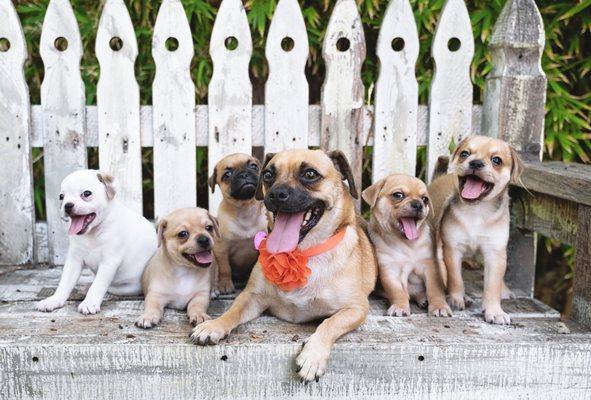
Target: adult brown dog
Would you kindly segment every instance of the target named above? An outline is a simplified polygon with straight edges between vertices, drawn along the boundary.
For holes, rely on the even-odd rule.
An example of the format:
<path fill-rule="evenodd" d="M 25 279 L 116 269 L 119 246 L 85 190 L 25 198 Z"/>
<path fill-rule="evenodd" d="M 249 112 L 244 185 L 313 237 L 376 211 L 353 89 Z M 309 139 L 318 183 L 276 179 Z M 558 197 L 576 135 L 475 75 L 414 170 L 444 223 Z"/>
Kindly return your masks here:
<path fill-rule="evenodd" d="M 309 258 L 307 262 L 311 274 L 303 286 L 292 290 L 284 290 L 269 281 L 260 261 L 255 265 L 245 290 L 238 296 L 230 308 L 219 318 L 199 324 L 193 331 L 191 337 L 194 342 L 201 345 L 217 343 L 239 325 L 254 319 L 266 311 L 286 321 L 299 323 L 327 317 L 309 338 L 296 359 L 299 375 L 302 381 L 317 380 L 325 372 L 332 346 L 339 337 L 357 328 L 365 321 L 369 308 L 368 297 L 376 282 L 377 267 L 374 251 L 366 234 L 360 226 L 353 199 L 358 197 L 349 165 L 344 155 L 338 151 L 328 153 L 318 150 L 290 150 L 275 154 L 267 155 L 257 196 L 263 199 L 267 209 L 275 215 L 274 227 L 267 240 L 267 249 L 274 253 L 289 252 L 296 248 L 304 251 L 343 233 L 341 241 L 330 250 Z"/>
<path fill-rule="evenodd" d="M 523 169 L 523 165 L 516 151 L 505 142 L 499 139 L 481 136 L 471 136 L 459 143 L 452 156 L 452 173 L 440 176 L 433 181 L 429 189 L 436 214 L 434 221 L 437 231 L 439 252 L 443 275 L 447 277 L 448 301 L 454 308 L 465 309 L 465 295 L 461 269 L 462 261 L 476 257 L 481 257 L 484 264 L 484 287 L 482 305 L 485 320 L 490 323 L 501 324 L 510 324 L 510 316 L 501 308 L 501 297 L 504 285 L 503 279 L 506 268 L 506 252 L 509 235 L 509 202 L 508 187 L 509 183 L 518 181 Z"/>
<path fill-rule="evenodd" d="M 208 182 L 213 194 L 216 184 L 220 187 L 223 197 L 219 207 L 217 217 L 219 222 L 221 237 L 216 243 L 214 250 L 218 271 L 218 276 L 214 283 L 214 292 L 217 288 L 222 293 L 230 293 L 235 290 L 232 277 L 238 281 L 246 282 L 251 271 L 257 260 L 258 252 L 253 245 L 253 238 L 257 232 L 267 230 L 267 218 L 263 202 L 255 199 L 255 195 L 260 173 L 260 163 L 256 158 L 246 154 L 237 153 L 226 156 L 217 163 Z"/>

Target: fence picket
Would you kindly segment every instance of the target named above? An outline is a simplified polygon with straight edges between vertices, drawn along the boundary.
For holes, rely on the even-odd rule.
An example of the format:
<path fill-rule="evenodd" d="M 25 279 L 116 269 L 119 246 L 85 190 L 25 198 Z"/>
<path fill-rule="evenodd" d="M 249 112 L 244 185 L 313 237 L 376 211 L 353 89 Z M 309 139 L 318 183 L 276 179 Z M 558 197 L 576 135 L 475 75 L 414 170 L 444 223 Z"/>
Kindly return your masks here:
<path fill-rule="evenodd" d="M 265 86 L 265 152 L 274 152 L 292 148 L 306 148 L 308 144 L 308 116 L 309 88 L 305 73 L 305 66 L 309 53 L 308 38 L 302 13 L 297 0 L 280 0 L 273 16 L 266 42 L 266 55 L 269 66 L 269 76 Z"/>
<path fill-rule="evenodd" d="M 252 85 L 248 74 L 249 63 L 252 52 L 252 41 L 246 14 L 241 0 L 222 0 L 213 28 L 210 46 L 210 54 L 213 61 L 213 75 L 210 82 L 208 94 L 209 114 L 208 166 L 209 174 L 213 173 L 216 162 L 225 155 L 237 152 L 250 154 L 252 150 L 252 134 L 251 130 L 252 116 Z M 221 197 L 220 190 L 209 195 L 209 209 L 216 215 Z"/>
<path fill-rule="evenodd" d="M 116 177 L 118 189 L 118 198 L 132 209 L 140 213 L 142 212 L 142 187 L 139 100 L 139 87 L 135 78 L 134 64 L 138 51 L 136 38 L 129 14 L 123 0 L 106 0 L 98 26 L 95 50 L 100 66 L 100 76 L 97 86 L 97 96 L 99 139 L 99 158 L 100 168 Z"/>
<path fill-rule="evenodd" d="M 377 52 L 380 62 L 380 71 L 376 86 L 372 181 L 375 182 L 391 173 L 406 173 L 415 176 L 416 162 L 418 119 L 418 85 L 415 74 L 415 66 L 419 51 L 418 32 L 409 0 L 392 0 L 388 7 L 381 26 L 377 44 Z"/>
<path fill-rule="evenodd" d="M 12 1 L 0 1 L 0 37 L 2 41 L 0 49 L 0 165 L 2 165 L 2 178 L 0 182 L 0 202 L 2 209 L 0 216 L 0 264 L 23 264 L 33 260 L 34 216 L 32 172 L 30 140 L 30 107 L 28 89 L 24 76 L 23 67 L 27 54 L 26 44 L 21 25 Z"/>
<path fill-rule="evenodd" d="M 361 188 L 361 177 L 363 146 L 361 139 L 363 127 L 363 109 L 364 87 L 360 77 L 361 67 L 366 55 L 366 47 L 362 23 L 354 0 L 338 0 L 331 15 L 323 44 L 323 56 L 326 66 L 326 77 L 322 88 L 321 99 L 322 116 L 321 121 L 321 147 L 326 150 L 342 150 L 350 162 L 357 188 Z"/>
<path fill-rule="evenodd" d="M 179 0 L 164 0 L 160 8 L 154 29 L 152 52 L 156 67 L 156 73 L 153 85 L 154 166 L 154 208 L 156 221 L 176 208 L 196 206 L 196 177 L 195 112 L 195 87 L 190 75 L 190 65 L 194 53 L 190 27 L 183 6 Z"/>
<path fill-rule="evenodd" d="M 435 64 L 435 71 L 431 87 L 429 102 L 430 107 L 428 147 L 427 152 L 427 180 L 430 181 L 437 159 L 440 155 L 449 154 L 449 148 L 452 141 L 458 142 L 464 137 L 471 134 L 473 87 L 470 77 L 470 66 L 474 52 L 474 39 L 469 15 L 464 0 L 447 0 L 438 22 L 432 48 L 432 54 Z"/>
<path fill-rule="evenodd" d="M 84 86 L 80 73 L 80 61 L 82 54 L 82 45 L 78 26 L 71 6 L 68 0 L 51 0 L 47 9 L 42 30 L 40 44 L 40 52 L 45 68 L 45 73 L 41 88 L 41 100 L 43 112 L 44 162 L 45 178 L 46 203 L 49 262 L 53 264 L 63 264 L 68 246 L 68 239 L 65 225 L 61 219 L 59 197 L 61 180 L 70 173 L 76 170 L 86 168 L 87 156 L 85 141 L 85 97 Z"/>

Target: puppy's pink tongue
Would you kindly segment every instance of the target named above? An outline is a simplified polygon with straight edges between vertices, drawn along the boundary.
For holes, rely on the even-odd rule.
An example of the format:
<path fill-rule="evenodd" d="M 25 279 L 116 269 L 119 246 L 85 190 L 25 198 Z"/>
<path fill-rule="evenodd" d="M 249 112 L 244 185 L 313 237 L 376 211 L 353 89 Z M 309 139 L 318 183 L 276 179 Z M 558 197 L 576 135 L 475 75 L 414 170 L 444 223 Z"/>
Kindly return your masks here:
<path fill-rule="evenodd" d="M 470 199 L 477 199 L 483 191 L 484 181 L 470 176 L 468 176 L 465 183 L 461 194 L 463 198 Z"/>
<path fill-rule="evenodd" d="M 403 226 L 404 233 L 408 240 L 415 240 L 418 236 L 417 230 L 416 227 L 416 222 L 414 218 L 401 218 L 400 220 Z"/>
<path fill-rule="evenodd" d="M 213 262 L 213 255 L 211 251 L 203 251 L 195 254 L 195 258 L 199 263 L 203 264 L 207 264 Z"/>
<path fill-rule="evenodd" d="M 70 234 L 68 235 L 77 235 L 84 227 L 85 216 L 72 216 L 68 233 Z"/>
<path fill-rule="evenodd" d="M 272 232 L 268 235 L 266 247 L 268 251 L 272 253 L 290 252 L 298 246 L 300 229 L 304 216 L 304 212 L 293 214 L 281 212 L 277 214 Z"/>

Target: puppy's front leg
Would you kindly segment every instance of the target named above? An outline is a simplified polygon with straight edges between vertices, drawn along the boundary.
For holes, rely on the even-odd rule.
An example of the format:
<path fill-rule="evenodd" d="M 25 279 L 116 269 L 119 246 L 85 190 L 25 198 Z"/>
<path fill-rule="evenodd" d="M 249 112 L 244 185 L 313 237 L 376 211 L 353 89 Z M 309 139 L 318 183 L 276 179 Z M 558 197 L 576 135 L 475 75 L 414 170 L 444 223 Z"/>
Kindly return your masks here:
<path fill-rule="evenodd" d="M 314 334 L 309 337 L 302 350 L 296 359 L 297 370 L 302 381 L 308 382 L 313 380 L 317 381 L 325 372 L 332 347 L 336 340 L 343 335 L 359 327 L 365 320 L 368 313 L 369 305 L 367 304 L 353 306 L 339 310 L 338 312 L 323 321 L 318 327 Z"/>
<path fill-rule="evenodd" d="M 76 255 L 74 251 L 70 250 L 67 257 L 58 286 L 53 295 L 37 303 L 36 308 L 41 311 L 49 312 L 64 306 L 72 291 L 78 281 L 81 274 L 83 264 L 83 260 Z"/>
<path fill-rule="evenodd" d="M 452 316 L 452 312 L 446 301 L 443 284 L 436 262 L 432 260 L 426 267 L 424 279 L 425 279 L 426 292 L 428 303 L 428 314 L 434 316 Z"/>
<path fill-rule="evenodd" d="M 390 306 L 387 311 L 387 315 L 400 317 L 403 316 L 410 316 L 410 310 L 409 295 L 407 290 L 403 286 L 398 271 L 391 271 L 387 268 L 380 268 L 379 273 L 380 281 L 383 286 L 390 304 Z"/>
<path fill-rule="evenodd" d="M 217 263 L 218 270 L 218 274 L 217 285 L 219 292 L 223 294 L 233 293 L 235 290 L 232 279 L 231 269 L 230 260 L 229 262 L 230 254 L 230 250 L 227 242 L 221 240 L 216 243 L 214 248 L 214 252 Z"/>
<path fill-rule="evenodd" d="M 152 292 L 148 292 L 145 298 L 144 307 L 144 311 L 142 315 L 135 321 L 135 325 L 141 328 L 151 328 L 159 324 L 161 320 L 164 313 L 164 308 L 166 305 L 166 300 L 160 296 Z"/>
<path fill-rule="evenodd" d="M 449 304 L 457 309 L 462 310 L 466 307 L 464 296 L 465 296 L 464 282 L 462 276 L 462 252 L 456 247 L 448 243 L 443 243 L 443 261 L 447 270 L 447 284 Z"/>
<path fill-rule="evenodd" d="M 187 314 L 190 324 L 194 326 L 212 318 L 207 314 L 207 310 L 209 305 L 210 295 L 210 291 L 203 291 L 198 293 L 189 301 L 187 308 Z"/>
<path fill-rule="evenodd" d="M 110 285 L 114 278 L 120 263 L 119 261 L 111 263 L 104 263 L 99 265 L 96 276 L 89 289 L 84 300 L 82 302 L 78 307 L 78 311 L 83 314 L 95 314 L 99 312 L 102 301 Z"/>
<path fill-rule="evenodd" d="M 483 249 L 484 265 L 484 287 L 482 305 L 485 320 L 490 323 L 499 324 L 511 324 L 510 316 L 502 310 L 501 303 L 501 297 L 503 286 L 503 279 L 506 268 L 506 250 L 504 249 Z"/>

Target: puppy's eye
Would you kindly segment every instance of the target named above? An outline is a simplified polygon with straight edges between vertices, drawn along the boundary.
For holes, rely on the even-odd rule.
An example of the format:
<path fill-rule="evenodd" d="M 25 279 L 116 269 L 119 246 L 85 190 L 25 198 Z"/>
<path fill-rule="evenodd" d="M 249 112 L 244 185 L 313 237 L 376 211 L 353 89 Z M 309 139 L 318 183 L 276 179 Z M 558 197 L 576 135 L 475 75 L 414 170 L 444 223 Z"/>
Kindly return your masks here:
<path fill-rule="evenodd" d="M 59 199 L 60 201 L 64 200 L 64 194 L 60 194 L 59 197 Z"/>
<path fill-rule="evenodd" d="M 429 198 L 425 196 L 424 197 L 423 195 L 422 200 L 425 205 L 428 205 L 429 203 Z"/>
<path fill-rule="evenodd" d="M 268 170 L 265 170 L 262 176 L 264 181 L 266 182 L 270 182 L 274 179 L 274 175 L 272 171 Z"/>
<path fill-rule="evenodd" d="M 393 192 L 393 197 L 396 199 L 400 200 L 404 198 L 405 197 L 404 193 L 400 192 L 395 192 L 394 194 Z"/>
<path fill-rule="evenodd" d="M 87 198 L 91 196 L 92 194 L 92 192 L 87 190 L 83 192 L 82 195 L 83 198 Z"/>
<path fill-rule="evenodd" d="M 315 170 L 311 168 L 307 168 L 303 173 L 303 178 L 309 181 L 314 181 L 319 179 L 320 178 L 320 174 Z"/>
<path fill-rule="evenodd" d="M 259 168 L 257 164 L 255 163 L 250 163 L 248 167 L 250 169 L 254 171 L 258 171 Z"/>
<path fill-rule="evenodd" d="M 177 234 L 177 238 L 178 237 L 183 239 L 188 237 L 189 235 L 190 234 L 186 231 L 181 231 Z"/>
<path fill-rule="evenodd" d="M 467 158 L 470 154 L 470 152 L 466 150 L 462 150 L 464 151 L 460 152 L 460 158 L 463 159 Z"/>
<path fill-rule="evenodd" d="M 502 159 L 500 157 L 496 156 L 495 156 L 491 158 L 492 163 L 497 166 L 503 165 L 502 164 Z"/>
<path fill-rule="evenodd" d="M 227 172 L 226 170 L 222 176 L 222 180 L 224 180 L 228 179 L 232 176 L 232 172 L 231 170 L 227 170 Z"/>
<path fill-rule="evenodd" d="M 211 232 L 213 232 L 214 229 L 213 225 L 206 225 L 205 227 L 206 231 Z"/>

